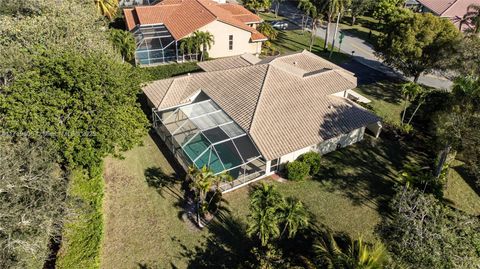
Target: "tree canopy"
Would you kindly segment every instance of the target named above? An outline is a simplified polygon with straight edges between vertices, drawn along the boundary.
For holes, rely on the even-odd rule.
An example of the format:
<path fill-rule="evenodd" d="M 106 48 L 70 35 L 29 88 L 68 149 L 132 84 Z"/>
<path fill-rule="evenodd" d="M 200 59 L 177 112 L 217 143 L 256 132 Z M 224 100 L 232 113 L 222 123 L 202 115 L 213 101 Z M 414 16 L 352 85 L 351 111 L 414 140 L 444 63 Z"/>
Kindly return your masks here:
<path fill-rule="evenodd" d="M 438 17 L 428 13 L 422 14 L 408 12 L 404 15 L 395 17 L 387 24 L 385 33 L 379 38 L 376 50 L 379 57 L 383 59 L 385 63 L 401 71 L 407 76 L 414 77 L 415 83 L 422 73 L 426 73 L 443 68 L 442 61 L 452 56 L 455 47 L 461 37 L 460 32 L 446 19 Z"/>

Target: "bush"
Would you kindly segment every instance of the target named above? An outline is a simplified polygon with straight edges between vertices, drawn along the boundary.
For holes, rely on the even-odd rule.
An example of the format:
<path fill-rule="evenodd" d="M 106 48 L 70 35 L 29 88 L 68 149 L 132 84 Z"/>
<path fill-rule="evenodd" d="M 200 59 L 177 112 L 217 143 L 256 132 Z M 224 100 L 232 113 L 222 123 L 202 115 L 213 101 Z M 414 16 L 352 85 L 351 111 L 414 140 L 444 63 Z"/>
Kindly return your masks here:
<path fill-rule="evenodd" d="M 307 164 L 310 166 L 310 170 L 309 173 L 310 175 L 314 175 L 318 173 L 320 169 L 321 161 L 321 156 L 319 153 L 311 151 L 304 154 L 303 154 L 297 158 L 297 160 Z"/>
<path fill-rule="evenodd" d="M 310 167 L 308 163 L 306 163 L 298 161 L 294 161 L 287 164 L 287 178 L 291 180 L 298 181 L 305 179 L 308 175 L 310 171 Z"/>

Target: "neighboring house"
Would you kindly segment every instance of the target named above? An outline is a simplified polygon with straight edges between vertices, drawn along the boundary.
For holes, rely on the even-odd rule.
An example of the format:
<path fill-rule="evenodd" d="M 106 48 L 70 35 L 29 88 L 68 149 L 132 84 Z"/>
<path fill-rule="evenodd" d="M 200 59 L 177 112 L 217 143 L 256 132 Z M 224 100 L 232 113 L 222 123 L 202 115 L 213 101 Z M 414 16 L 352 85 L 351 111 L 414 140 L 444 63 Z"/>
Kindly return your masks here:
<path fill-rule="evenodd" d="M 460 24 L 470 5 L 475 4 L 480 5 L 480 0 L 417 0 L 420 5 L 418 9 L 421 12 L 428 12 L 441 17 L 447 18 L 458 28 L 463 31 L 464 31 L 472 27 L 465 22 L 460 29 Z"/>
<path fill-rule="evenodd" d="M 185 57 L 179 49 L 181 40 L 196 31 L 207 31 L 213 35 L 214 43 L 208 53 L 212 58 L 232 56 L 247 53 L 260 54 L 263 41 L 268 39 L 255 29 L 257 24 L 261 23 L 261 18 L 237 4 L 227 3 L 220 3 L 209 0 L 165 0 L 151 6 L 137 6 L 131 9 L 124 9 L 127 28 L 134 34 L 137 46 L 136 55 L 136 63 L 144 65 L 157 64 L 175 61 L 184 61 Z"/>
<path fill-rule="evenodd" d="M 119 6 L 122 7 L 129 7 L 141 5 L 150 5 L 154 4 L 160 0 L 120 0 L 119 2 Z"/>
<path fill-rule="evenodd" d="M 307 51 L 266 60 L 261 60 L 250 54 L 198 63 L 204 72 L 166 79 L 153 82 L 143 88 L 153 112 L 153 123 L 157 132 L 185 169 L 192 164 L 198 167 L 208 166 L 216 173 L 227 171 L 236 179 L 230 183 L 224 183 L 219 187 L 225 192 L 244 185 L 264 176 L 271 175 L 286 163 L 292 161 L 305 152 L 314 151 L 324 154 L 349 145 L 363 139 L 366 127 L 377 138 L 381 129 L 380 118 L 360 106 L 348 98 L 351 90 L 356 87 L 356 79 L 353 74 Z"/>

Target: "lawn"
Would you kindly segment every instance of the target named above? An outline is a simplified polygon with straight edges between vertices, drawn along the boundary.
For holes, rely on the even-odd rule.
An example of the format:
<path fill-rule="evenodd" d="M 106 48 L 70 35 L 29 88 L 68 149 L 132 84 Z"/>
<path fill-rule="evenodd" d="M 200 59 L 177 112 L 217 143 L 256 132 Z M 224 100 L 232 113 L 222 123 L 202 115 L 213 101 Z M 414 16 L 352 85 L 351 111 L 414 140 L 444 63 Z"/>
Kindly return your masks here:
<path fill-rule="evenodd" d="M 452 205 L 468 213 L 475 215 L 480 215 L 480 196 L 475 190 L 469 183 L 470 181 L 473 186 L 473 179 L 474 178 L 470 179 L 468 174 L 463 166 L 464 164 L 460 161 L 455 160 L 452 164 L 450 169 L 448 175 L 447 181 L 444 193 L 444 198 L 452 203 Z"/>
<path fill-rule="evenodd" d="M 306 31 L 298 30 L 279 30 L 278 36 L 276 40 L 272 41 L 273 46 L 282 54 L 305 50 L 309 50 L 310 38 L 310 32 Z M 312 48 L 312 53 L 316 54 L 324 58 L 328 59 L 337 64 L 347 61 L 351 58 L 349 55 L 337 51 L 333 52 L 332 57 L 329 57 L 330 53 L 329 51 L 324 51 L 323 49 L 324 39 L 315 36 L 314 44 Z"/>
<path fill-rule="evenodd" d="M 183 176 L 177 175 L 151 136 L 145 138 L 144 145 L 124 153 L 124 159 L 106 158 L 105 163 L 105 194 L 104 201 L 105 235 L 100 258 L 102 268 L 170 268 L 174 265 L 179 268 L 187 268 L 187 258 L 182 256 L 182 244 L 190 248 L 199 247 L 204 240 L 205 232 L 199 232 L 184 223 L 181 217 L 181 203 L 183 194 L 179 182 Z"/>
<path fill-rule="evenodd" d="M 344 17 L 341 21 L 340 25 L 340 29 L 347 35 L 355 36 L 360 38 L 371 44 L 375 44 L 378 37 L 381 33 L 378 29 L 379 25 L 377 20 L 371 17 L 365 16 L 359 16 L 356 20 L 355 25 L 351 26 L 351 17 Z"/>

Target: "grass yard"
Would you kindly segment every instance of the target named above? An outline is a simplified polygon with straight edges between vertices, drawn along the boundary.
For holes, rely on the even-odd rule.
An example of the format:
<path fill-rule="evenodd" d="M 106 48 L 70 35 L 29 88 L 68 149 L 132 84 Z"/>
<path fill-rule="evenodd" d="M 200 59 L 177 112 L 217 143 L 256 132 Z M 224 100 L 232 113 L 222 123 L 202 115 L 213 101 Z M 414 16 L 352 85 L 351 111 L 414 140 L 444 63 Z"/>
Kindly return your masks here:
<path fill-rule="evenodd" d="M 279 30 L 278 36 L 276 40 L 272 41 L 273 46 L 282 54 L 305 50 L 309 50 L 310 38 L 310 34 L 308 31 L 296 30 Z M 347 61 L 351 58 L 349 55 L 337 51 L 333 52 L 331 60 L 329 57 L 330 52 L 323 51 L 324 40 L 316 36 L 312 49 L 312 53 L 316 54 L 324 58 L 328 59 L 337 64 Z"/>
<path fill-rule="evenodd" d="M 372 83 L 374 84 L 361 85 L 354 90 L 372 101 L 372 102 L 368 104 L 372 106 L 373 111 L 385 121 L 391 123 L 397 124 L 399 125 L 401 121 L 401 116 L 403 109 L 403 98 L 401 94 L 401 83 L 399 83 L 388 81 L 381 81 L 383 82 Z"/>
<path fill-rule="evenodd" d="M 473 184 L 473 179 L 469 179 L 461 161 L 455 160 L 452 164 L 448 176 L 444 194 L 445 199 L 452 203 L 452 205 L 468 213 L 475 215 L 480 215 L 480 197 L 478 193 L 466 182 L 471 182 Z"/>
<path fill-rule="evenodd" d="M 107 158 L 105 162 L 105 196 L 104 200 L 105 236 L 101 254 L 101 268 L 175 268 L 187 268 L 186 258 L 181 255 L 183 245 L 193 248 L 200 245 L 204 240 L 205 232 L 198 232 L 185 225 L 181 218 L 181 202 L 183 194 L 177 179 L 184 176 L 177 176 L 174 170 L 152 139 L 147 137 L 143 145 L 125 153 L 123 160 Z"/>
<path fill-rule="evenodd" d="M 379 25 L 377 20 L 371 17 L 365 16 L 359 16 L 356 20 L 355 25 L 351 26 L 351 17 L 344 17 L 341 21 L 340 25 L 340 29 L 347 35 L 355 36 L 362 39 L 371 44 L 375 44 L 378 37 L 381 33 L 378 29 Z M 369 34 L 371 30 L 371 35 Z"/>

